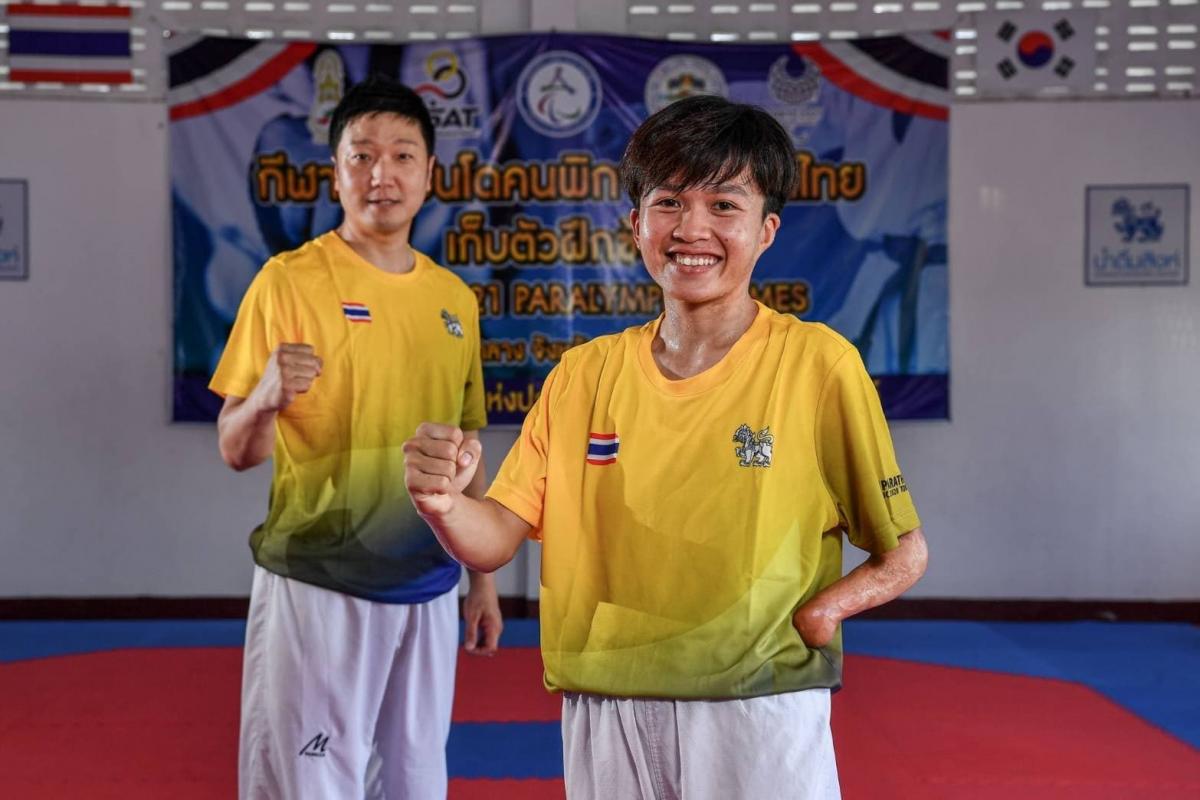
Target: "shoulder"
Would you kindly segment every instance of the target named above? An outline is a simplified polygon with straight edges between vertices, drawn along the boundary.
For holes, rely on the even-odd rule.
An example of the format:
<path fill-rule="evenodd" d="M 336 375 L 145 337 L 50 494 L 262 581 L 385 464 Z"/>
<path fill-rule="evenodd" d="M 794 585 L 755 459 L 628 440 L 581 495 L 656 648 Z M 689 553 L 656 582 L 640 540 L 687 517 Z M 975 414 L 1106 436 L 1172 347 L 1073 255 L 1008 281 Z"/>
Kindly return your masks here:
<path fill-rule="evenodd" d="M 824 371 L 830 370 L 850 354 L 857 354 L 857 349 L 848 339 L 824 323 L 802 321 L 792 315 L 770 311 L 769 324 L 770 338 L 779 340 L 787 358 L 802 359 Z"/>
<path fill-rule="evenodd" d="M 567 393 L 582 392 L 584 396 L 591 397 L 600 384 L 605 371 L 620 370 L 628 360 L 636 359 L 637 344 L 646 328 L 653 326 L 653 321 L 641 326 L 634 326 L 616 333 L 601 335 L 566 350 L 547 378 L 547 382 L 551 387 L 551 394 L 561 396 Z"/>
<path fill-rule="evenodd" d="M 449 269 L 437 263 L 423 253 L 414 249 L 414 256 L 421 263 L 420 268 L 426 271 L 429 280 L 437 287 L 438 291 L 463 302 L 468 302 L 473 305 L 478 305 L 473 291 L 461 277 Z"/>
<path fill-rule="evenodd" d="M 295 249 L 279 253 L 266 262 L 256 278 L 265 287 L 276 288 L 289 287 L 317 276 L 324 277 L 328 275 L 327 264 L 329 258 L 327 237 L 334 234 L 328 233 L 309 241 Z"/>
<path fill-rule="evenodd" d="M 573 373 L 601 368 L 615 358 L 624 358 L 635 354 L 638 340 L 647 327 L 653 326 L 653 321 L 643 325 L 630 327 L 615 333 L 598 336 L 582 344 L 572 347 L 564 352 L 560 364 L 564 371 Z"/>
<path fill-rule="evenodd" d="M 824 323 L 803 321 L 791 314 L 781 313 L 768 309 L 768 322 L 772 335 L 786 336 L 791 343 L 802 344 L 807 347 L 839 355 L 854 347 L 852 343 L 842 335 Z"/>
<path fill-rule="evenodd" d="M 279 253 L 271 261 L 277 263 L 281 269 L 293 271 L 301 271 L 322 268 L 331 257 L 329 250 L 331 246 L 330 239 L 337 234 L 330 231 L 306 242 L 297 248 Z"/>

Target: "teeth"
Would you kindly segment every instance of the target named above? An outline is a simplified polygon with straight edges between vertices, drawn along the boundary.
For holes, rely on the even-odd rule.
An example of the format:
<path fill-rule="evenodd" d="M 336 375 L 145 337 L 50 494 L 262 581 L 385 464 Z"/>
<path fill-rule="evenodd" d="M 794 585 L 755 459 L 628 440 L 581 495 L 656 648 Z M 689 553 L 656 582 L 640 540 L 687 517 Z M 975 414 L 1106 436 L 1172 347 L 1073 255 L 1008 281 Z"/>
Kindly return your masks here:
<path fill-rule="evenodd" d="M 683 266 L 695 267 L 702 266 L 711 266 L 717 263 L 718 259 L 712 256 L 691 256 L 678 254 L 673 258 L 677 263 Z"/>

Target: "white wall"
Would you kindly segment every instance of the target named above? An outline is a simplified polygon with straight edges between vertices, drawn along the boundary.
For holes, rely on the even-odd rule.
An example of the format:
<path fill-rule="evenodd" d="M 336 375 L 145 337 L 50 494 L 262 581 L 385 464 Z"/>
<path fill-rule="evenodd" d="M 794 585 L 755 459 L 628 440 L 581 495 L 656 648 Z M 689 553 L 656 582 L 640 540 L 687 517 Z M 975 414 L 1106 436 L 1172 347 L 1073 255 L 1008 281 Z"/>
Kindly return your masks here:
<path fill-rule="evenodd" d="M 932 566 L 917 596 L 1185 599 L 1200 598 L 1200 505 L 1194 500 L 1200 467 L 1200 278 L 1185 288 L 1084 288 L 1082 277 L 1082 210 L 1086 183 L 1181 181 L 1200 188 L 1200 101 L 967 105 L 953 111 L 951 160 L 951 276 L 952 422 L 895 423 L 893 435 L 932 544 Z M 0 596 L 113 595 L 238 595 L 247 593 L 250 561 L 244 538 L 265 512 L 269 468 L 236 475 L 219 462 L 212 426 L 169 424 L 171 278 L 164 108 L 158 105 L 0 99 L 0 176 L 30 180 L 32 278 L 0 288 Z M 519 595 L 536 568 L 536 554 L 500 575 L 501 592 Z M 489 463 L 498 465 L 512 434 L 485 434 Z M 1193 258 L 1200 202 L 1192 197 Z"/>
<path fill-rule="evenodd" d="M 894 436 L 931 541 L 932 567 L 917 594 L 942 596 L 1158 598 L 1200 598 L 1200 505 L 1196 501 L 1200 461 L 1200 273 L 1195 267 L 1200 219 L 1200 101 L 963 105 L 952 110 L 950 243 L 952 423 L 895 425 Z M 1190 183 L 1192 280 L 1188 287 L 1085 287 L 1083 282 L 1084 198 L 1088 183 Z"/>

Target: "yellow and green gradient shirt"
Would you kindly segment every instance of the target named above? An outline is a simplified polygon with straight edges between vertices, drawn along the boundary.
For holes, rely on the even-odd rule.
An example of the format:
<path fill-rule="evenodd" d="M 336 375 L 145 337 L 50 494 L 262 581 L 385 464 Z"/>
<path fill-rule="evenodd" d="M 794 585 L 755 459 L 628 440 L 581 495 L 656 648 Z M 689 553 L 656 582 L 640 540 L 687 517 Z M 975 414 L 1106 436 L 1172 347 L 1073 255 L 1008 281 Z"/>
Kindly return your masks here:
<path fill-rule="evenodd" d="M 800 321 L 761 306 L 751 327 L 718 364 L 694 377 L 672 382 L 660 373 L 650 352 L 659 321 L 568 350 L 550 377 L 488 494 L 532 525 L 543 546 L 540 602 L 542 650 L 547 688 L 609 695 L 678 698 L 736 698 L 840 684 L 841 634 L 821 652 L 808 649 L 792 626 L 792 614 L 805 600 L 841 576 L 842 536 L 873 554 L 887 551 L 920 523 L 898 466 L 875 388 L 852 344 L 824 326 Z"/>
<path fill-rule="evenodd" d="M 249 537 L 256 562 L 272 572 L 360 597 L 384 602 L 419 603 L 455 587 L 461 572 L 413 509 L 405 490 L 403 444 L 425 420 L 477 430 L 486 424 L 480 355 L 478 305 L 472 291 L 457 277 L 418 252 L 413 271 L 400 275 L 388 274 L 365 261 L 333 231 L 270 260 L 255 278 L 245 296 L 210 388 L 219 394 L 246 397 L 255 388 L 270 353 L 281 343 L 308 343 L 323 360 L 323 371 L 310 388 L 277 417 L 270 503 L 266 520 Z"/>

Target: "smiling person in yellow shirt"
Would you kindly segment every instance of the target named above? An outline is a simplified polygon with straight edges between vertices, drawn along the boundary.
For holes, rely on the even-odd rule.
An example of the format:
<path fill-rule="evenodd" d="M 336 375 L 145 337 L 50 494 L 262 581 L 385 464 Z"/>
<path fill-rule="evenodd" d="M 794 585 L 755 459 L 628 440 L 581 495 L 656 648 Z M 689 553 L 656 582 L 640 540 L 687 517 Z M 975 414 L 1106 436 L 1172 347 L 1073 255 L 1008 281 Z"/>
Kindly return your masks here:
<path fill-rule="evenodd" d="M 928 555 L 920 523 L 893 451 L 877 392 L 854 347 L 831 329 L 768 310 L 748 294 L 753 265 L 774 240 L 795 176 L 794 152 L 788 134 L 765 111 L 712 97 L 679 100 L 651 117 L 634 133 L 621 163 L 622 177 L 634 207 L 629 217 L 646 269 L 664 293 L 664 314 L 654 322 L 572 348 L 553 371 L 484 501 L 463 495 L 481 455 L 479 445 L 453 426 L 429 422 L 405 446 L 409 496 L 449 552 L 472 569 L 493 570 L 507 562 L 528 535 L 542 542 L 541 641 L 547 688 L 564 693 L 563 728 L 566 784 L 569 798 L 834 798 L 840 794 L 829 726 L 830 690 L 841 683 L 841 621 L 898 596 L 922 576 Z M 871 558 L 842 577 L 843 534 Z"/>

